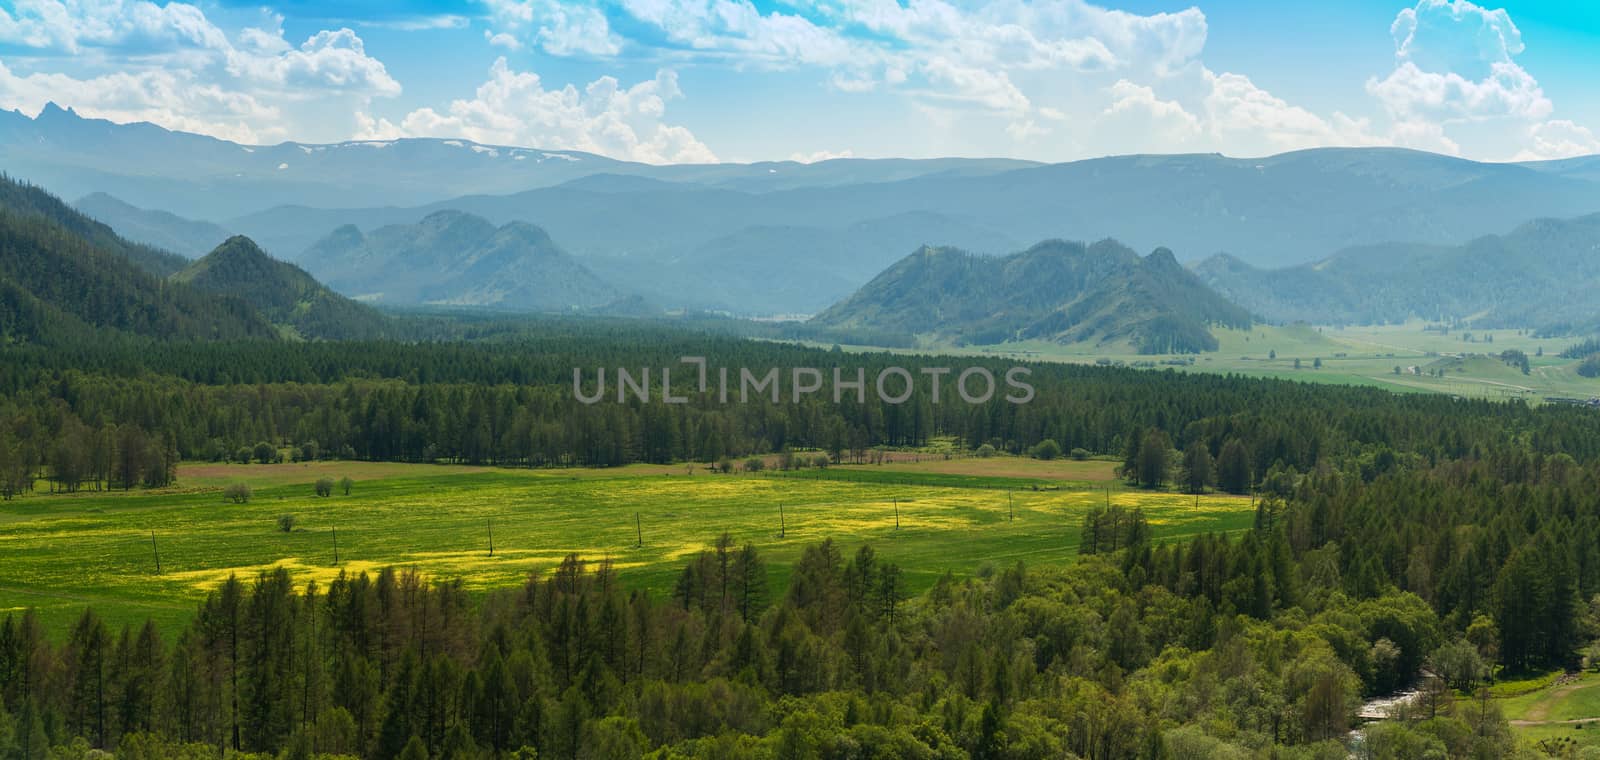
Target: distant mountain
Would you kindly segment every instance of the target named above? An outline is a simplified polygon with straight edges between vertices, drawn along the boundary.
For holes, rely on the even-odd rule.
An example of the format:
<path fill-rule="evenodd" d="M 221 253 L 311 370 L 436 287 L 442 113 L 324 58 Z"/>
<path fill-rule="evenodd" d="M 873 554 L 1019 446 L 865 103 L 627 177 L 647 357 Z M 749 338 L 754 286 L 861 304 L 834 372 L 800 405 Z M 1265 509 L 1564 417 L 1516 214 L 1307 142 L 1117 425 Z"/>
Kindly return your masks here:
<path fill-rule="evenodd" d="M 833 228 L 814 226 L 749 226 L 692 247 L 680 253 L 627 257 L 589 257 L 584 261 L 608 281 L 678 307 L 730 310 L 742 314 L 814 314 L 846 296 L 905 254 L 923 245 L 938 244 L 991 254 L 1016 249 L 1020 245 L 1004 234 L 961 219 L 938 214 L 914 212 Z"/>
<path fill-rule="evenodd" d="M 1004 257 L 977 256 L 957 249 L 926 247 L 901 260 L 844 301 L 819 314 L 811 323 L 822 327 L 875 330 L 925 335 L 960 343 L 986 345 L 1015 340 L 1041 339 L 1063 343 L 1127 341 L 1143 353 L 1198 352 L 1217 348 L 1208 327 L 1215 325 L 1246 327 L 1252 322 L 1250 314 L 1212 291 L 1178 263 L 1170 250 L 1162 248 L 1144 257 L 1110 239 L 1090 245 L 1053 240 Z"/>
<path fill-rule="evenodd" d="M 120 124 L 84 117 L 50 103 L 33 119 L 17 111 L 0 111 L 0 164 L 68 198 L 102 192 L 191 218 L 222 220 L 278 205 L 297 204 L 313 207 L 416 206 L 473 193 L 502 194 L 555 185 L 596 174 L 629 175 L 757 192 L 799 187 L 892 181 L 933 174 L 972 175 L 1035 165 L 1011 159 L 839 160 L 808 164 L 789 162 L 661 166 L 616 160 L 583 152 L 525 147 L 493 146 L 452 139 L 417 139 L 350 141 L 327 144 L 284 143 L 270 146 L 243 145 L 204 136 L 167 130 L 147 123 Z"/>
<path fill-rule="evenodd" d="M 185 256 L 192 259 L 203 255 L 231 236 L 222 228 L 209 222 L 189 220 L 165 211 L 141 209 L 104 193 L 94 193 L 82 198 L 74 204 L 78 210 L 108 225 L 124 238 Z"/>
<path fill-rule="evenodd" d="M 37 187 L 0 178 L 0 340 L 48 343 L 98 334 L 126 333 L 159 338 L 206 338 L 229 339 L 275 336 L 275 330 L 243 301 L 204 293 L 182 284 L 165 282 L 159 272 L 173 260 L 182 263 L 182 258 L 130 243 Z"/>
<path fill-rule="evenodd" d="M 225 226 L 257 238 L 268 249 L 289 257 L 342 223 L 368 230 L 449 208 L 475 214 L 498 225 L 521 220 L 545 229 L 576 256 L 666 262 L 681 260 L 714 241 L 761 228 L 807 228 L 837 231 L 878 220 L 918 214 L 957 220 L 972 230 L 1002 231 L 1009 241 L 1119 237 L 1140 250 L 1180 244 L 1198 258 L 1224 250 L 1255 266 L 1285 266 L 1316 260 L 1348 247 L 1397 240 L 1451 246 L 1540 217 L 1580 215 L 1600 210 L 1600 182 L 1574 169 L 1483 163 L 1400 149 L 1320 149 L 1253 160 L 1204 155 L 1114 157 L 971 176 L 941 173 L 893 181 L 756 192 L 700 184 L 606 181 L 598 177 L 506 195 L 472 195 L 420 206 L 329 209 L 287 206 L 229 220 Z M 873 251 L 877 262 L 891 261 L 902 248 Z M 927 236 L 913 243 L 944 244 L 956 242 Z M 769 257 L 759 248 L 746 252 L 752 260 Z"/>
<path fill-rule="evenodd" d="M 928 213 L 958 219 L 1016 240 L 1120 238 L 1140 250 L 1179 245 L 1197 258 L 1225 250 L 1254 266 L 1278 267 L 1318 260 L 1344 248 L 1396 240 L 1452 246 L 1540 217 L 1569 217 L 1600 211 L 1600 157 L 1497 165 L 1392 148 L 1316 149 L 1262 158 L 1230 158 L 1217 155 L 1118 156 L 1051 165 L 992 159 L 867 160 L 666 166 L 635 164 L 588 154 L 431 139 L 247 146 L 142 124 L 116 125 L 48 105 L 36 118 L 0 111 L 0 163 L 73 198 L 99 191 L 249 235 L 275 256 L 291 258 L 341 224 L 354 224 L 366 231 L 449 208 L 479 215 L 498 225 L 520 220 L 541 227 L 579 257 L 671 259 L 751 227 L 806 227 L 833 230 L 908 213 Z"/>
<path fill-rule="evenodd" d="M 386 225 L 366 235 L 354 226 L 344 225 L 313 245 L 301 259 L 317 276 L 341 292 L 369 301 L 397 304 L 468 305 L 527 310 L 561 310 L 601 306 L 615 301 L 620 294 L 559 248 L 542 229 L 519 221 L 497 227 L 480 217 L 455 211 L 438 211 L 413 224 Z"/>
<path fill-rule="evenodd" d="M 1596 325 L 1600 317 L 1600 213 L 1569 220 L 1541 219 L 1521 225 L 1508 234 L 1483 236 L 1460 246 L 1390 243 L 1349 248 L 1312 264 L 1272 270 L 1257 269 L 1231 256 L 1217 255 L 1195 266 L 1196 272 L 1207 284 L 1237 302 L 1272 320 L 1324 323 L 1383 323 L 1415 318 L 1496 327 L 1539 327 L 1563 324 Z"/>
<path fill-rule="evenodd" d="M 248 303 L 273 323 L 291 329 L 297 337 L 316 339 L 371 339 L 385 336 L 390 330 L 389 320 L 374 309 L 336 294 L 297 266 L 271 258 L 245 236 L 233 236 L 213 251 L 172 276 L 171 280 L 205 292 L 237 298 Z"/>

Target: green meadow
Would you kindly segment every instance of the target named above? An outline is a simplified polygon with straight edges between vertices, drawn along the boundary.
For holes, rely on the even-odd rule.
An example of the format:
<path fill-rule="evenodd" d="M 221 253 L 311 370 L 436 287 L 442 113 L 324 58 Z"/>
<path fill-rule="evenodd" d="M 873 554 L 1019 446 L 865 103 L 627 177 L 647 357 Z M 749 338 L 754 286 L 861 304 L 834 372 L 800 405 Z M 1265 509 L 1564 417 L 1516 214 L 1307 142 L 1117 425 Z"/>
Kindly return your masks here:
<path fill-rule="evenodd" d="M 1210 372 L 1318 383 L 1380 387 L 1398 392 L 1443 393 L 1462 397 L 1523 400 L 1539 404 L 1547 397 L 1589 398 L 1600 395 L 1600 379 L 1581 377 L 1575 370 L 1580 361 L 1560 358 L 1559 353 L 1582 338 L 1534 338 L 1530 332 L 1511 329 L 1435 331 L 1418 321 L 1397 325 L 1344 327 L 1305 325 L 1258 325 L 1247 330 L 1212 329 L 1220 344 L 1216 352 L 1180 356 L 1140 355 L 1127 343 L 1079 343 L 1062 345 L 1046 341 L 1023 341 L 994 346 L 961 346 L 933 343 L 897 352 L 990 356 L 1023 360 L 1113 364 L 1193 372 Z M 1531 361 L 1528 375 L 1498 359 L 1507 349 L 1523 350 Z"/>
<path fill-rule="evenodd" d="M 372 463 L 182 466 L 176 487 L 154 491 L 36 494 L 0 504 L 0 613 L 37 607 L 49 631 L 63 632 L 86 605 L 116 624 L 152 618 L 163 624 L 186 620 L 206 593 L 233 572 L 245 578 L 275 566 L 286 567 L 301 582 L 393 566 L 413 567 L 435 579 L 460 579 L 472 590 L 514 586 L 551 568 L 569 553 L 614 564 L 625 584 L 667 595 L 688 557 L 711 546 L 723 531 L 763 552 L 774 583 L 782 583 L 804 546 L 832 537 L 849 553 L 866 543 L 903 568 L 910 593 L 920 592 L 946 571 L 964 575 L 1015 562 L 1058 563 L 1075 558 L 1082 514 L 1095 504 L 1143 508 L 1158 539 L 1247 528 L 1254 517 L 1249 498 L 1132 491 L 1109 479 L 1112 462 L 1039 462 L 999 456 L 991 460 L 905 462 L 828 468 L 791 474 L 719 474 L 685 466 L 641 466 L 603 470 L 525 470 Z M 349 495 L 315 496 L 314 481 L 348 476 L 356 481 Z M 221 487 L 234 481 L 252 485 L 252 499 L 241 505 L 225 500 Z M 281 515 L 294 515 L 293 531 L 279 529 Z"/>
<path fill-rule="evenodd" d="M 1586 672 L 1577 679 L 1502 700 L 1502 708 L 1515 730 L 1531 742 L 1546 741 L 1548 747 L 1559 748 L 1563 743 L 1575 747 L 1600 746 L 1600 673 Z"/>

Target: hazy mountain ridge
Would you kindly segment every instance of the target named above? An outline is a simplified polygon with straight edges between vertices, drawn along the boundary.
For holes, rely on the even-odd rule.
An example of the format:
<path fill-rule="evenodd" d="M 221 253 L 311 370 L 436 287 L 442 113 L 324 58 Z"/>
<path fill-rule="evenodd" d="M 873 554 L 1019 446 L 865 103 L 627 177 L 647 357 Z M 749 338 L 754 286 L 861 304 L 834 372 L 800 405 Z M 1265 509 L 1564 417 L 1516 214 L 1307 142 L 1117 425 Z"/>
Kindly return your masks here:
<path fill-rule="evenodd" d="M 165 211 L 142 209 L 106 193 L 93 193 L 80 199 L 73 205 L 80 211 L 108 225 L 124 238 L 191 258 L 198 258 L 213 249 L 231 236 L 225 229 L 209 222 L 190 220 Z"/>
<path fill-rule="evenodd" d="M 1571 219 L 1536 219 L 1501 235 L 1485 235 L 1460 246 L 1390 243 L 1349 248 L 1315 263 L 1273 270 L 1258 269 L 1225 254 L 1212 257 L 1194 267 L 1201 279 L 1226 296 L 1272 320 L 1356 323 L 1400 322 L 1412 318 L 1449 322 L 1464 321 L 1487 327 L 1537 327 L 1564 324 L 1579 326 L 1600 324 L 1600 270 L 1600 213 Z"/>
<path fill-rule="evenodd" d="M 1203 155 L 1117 157 L 1022 169 L 977 177 L 927 176 L 893 182 L 805 188 L 757 194 L 703 186 L 608 188 L 602 192 L 574 183 L 501 196 L 472 195 L 414 208 L 276 209 L 236 219 L 227 226 L 253 236 L 296 231 L 298 248 L 343 222 L 369 229 L 452 207 L 496 222 L 527 221 L 546 229 L 578 256 L 669 256 L 751 226 L 842 227 L 908 213 L 929 213 L 961 219 L 1019 240 L 1115 237 L 1143 250 L 1178 243 L 1197 256 L 1225 250 L 1259 267 L 1313 261 L 1350 246 L 1399 240 L 1454 245 L 1543 216 L 1571 216 L 1600 210 L 1600 183 L 1509 164 L 1484 164 L 1431 154 L 1393 149 L 1320 149 L 1252 160 Z"/>
<path fill-rule="evenodd" d="M 812 323 L 825 327 L 878 329 L 926 335 L 965 344 L 995 344 L 1013 340 L 1040 339 L 1063 343 L 1128 341 L 1146 353 L 1195 352 L 1216 348 L 1210 325 L 1249 326 L 1252 318 L 1247 311 L 1226 301 L 1178 264 L 1171 251 L 1162 247 L 1145 258 L 1112 239 L 1090 244 L 1052 240 L 1003 257 L 978 256 L 958 249 L 925 247 L 896 263 L 847 299 L 818 315 Z"/>
<path fill-rule="evenodd" d="M 243 301 L 205 293 L 184 284 L 168 282 L 150 267 L 184 260 L 174 255 L 130 243 L 38 188 L 5 179 L 0 180 L 0 340 L 49 343 L 65 338 L 120 333 L 161 338 L 228 338 L 273 337 L 277 331 Z"/>
<path fill-rule="evenodd" d="M 620 293 L 562 250 L 543 229 L 516 221 L 498 227 L 479 216 L 448 210 L 435 212 L 412 224 L 386 225 L 366 234 L 352 224 L 340 227 L 310 248 L 302 259 L 315 275 L 340 291 L 357 298 L 393 304 L 467 305 L 542 311 L 597 307 L 617 299 Z"/>
<path fill-rule="evenodd" d="M 388 319 L 374 309 L 336 294 L 297 266 L 271 258 L 246 236 L 233 236 L 213 251 L 172 276 L 171 280 L 210 293 L 233 297 L 248 303 L 273 323 L 292 328 L 298 337 L 325 339 L 368 339 L 382 337 L 390 332 Z"/>
<path fill-rule="evenodd" d="M 1046 165 L 1000 159 L 841 159 L 823 162 L 653 166 L 570 152 L 479 145 L 459 140 L 398 140 L 312 145 L 244 146 L 143 124 L 119 126 L 48 107 L 37 119 L 0 112 L 0 158 L 69 195 L 101 191 L 249 235 L 270 252 L 288 260 L 336 227 L 350 222 L 367 231 L 450 208 L 482 216 L 498 225 L 518 220 L 541 226 L 577 256 L 678 256 L 716 239 L 753 226 L 845 228 L 857 223 L 916 211 L 959 218 L 1017 240 L 1118 238 L 1141 250 L 1177 244 L 1197 258 L 1225 250 L 1256 266 L 1285 266 L 1319 259 L 1348 247 L 1396 240 L 1454 245 L 1540 217 L 1580 215 L 1600 210 L 1600 163 L 1593 157 L 1521 164 L 1494 164 L 1395 148 L 1313 149 L 1260 158 L 1230 158 L 1212 154 L 1118 156 Z"/>
<path fill-rule="evenodd" d="M 400 205 L 415 206 L 475 193 L 503 194 L 554 185 L 599 173 L 638 176 L 758 192 L 805 186 L 892 180 L 933 173 L 974 175 L 1036 164 L 1012 159 L 844 159 L 808 165 L 790 161 L 749 164 L 655 165 L 618 160 L 584 152 L 527 146 L 484 145 L 461 139 L 417 138 L 349 141 L 321 144 L 287 142 L 274 145 L 245 145 L 143 123 L 121 124 L 84 117 L 50 103 L 34 119 L 15 111 L 0 111 L 0 163 L 69 198 L 101 191 L 186 217 L 219 221 L 277 205 L 300 204 L 316 207 Z"/>

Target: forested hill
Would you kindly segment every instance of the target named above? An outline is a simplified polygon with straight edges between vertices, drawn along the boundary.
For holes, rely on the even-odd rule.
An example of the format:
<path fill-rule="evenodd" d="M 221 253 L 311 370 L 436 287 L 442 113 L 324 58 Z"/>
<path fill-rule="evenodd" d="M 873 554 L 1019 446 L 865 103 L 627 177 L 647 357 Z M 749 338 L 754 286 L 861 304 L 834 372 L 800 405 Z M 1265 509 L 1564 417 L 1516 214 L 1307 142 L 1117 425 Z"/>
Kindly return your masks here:
<path fill-rule="evenodd" d="M 1249 312 L 1225 300 L 1178 264 L 1171 251 L 1162 248 L 1143 258 L 1122 244 L 1108 239 L 1091 245 L 1054 240 L 1005 257 L 976 256 L 957 249 L 925 247 L 885 271 L 847 299 L 812 320 L 822 326 L 845 328 L 861 327 L 933 336 L 968 344 L 993 344 L 1013 340 L 1041 339 L 1064 343 L 1129 341 L 1144 353 L 1196 352 L 1216 349 L 1216 341 L 1209 331 L 1210 325 L 1247 326 L 1252 322 Z"/>
<path fill-rule="evenodd" d="M 1593 265 L 1600 252 L 1600 213 L 1573 219 L 1542 219 L 1528 222 L 1505 234 L 1484 236 L 1460 246 L 1390 243 L 1349 248 L 1316 263 L 1265 271 L 1228 255 L 1217 255 L 1196 266 L 1197 273 L 1213 288 L 1269 319 L 1288 321 L 1378 323 L 1418 318 L 1445 322 L 1466 321 L 1485 327 L 1535 327 L 1566 326 L 1583 332 L 1600 324 L 1600 274 Z"/>
<path fill-rule="evenodd" d="M 127 242 L 96 221 L 89 219 L 39 188 L 0 177 L 0 341 L 60 343 L 110 331 L 162 338 L 236 339 L 275 336 L 276 330 L 242 301 L 203 293 L 185 285 L 165 282 L 163 270 L 173 263 L 185 263 L 181 257 Z"/>
<path fill-rule="evenodd" d="M 372 308 L 336 294 L 297 266 L 271 258 L 247 237 L 234 236 L 205 256 L 173 276 L 172 281 L 210 293 L 238 298 L 248 303 L 273 323 L 291 328 L 299 337 L 329 339 L 359 339 L 383 337 L 392 332 L 390 320 Z"/>
<path fill-rule="evenodd" d="M 7 175 L 0 175 L 0 209 L 24 217 L 40 217 L 95 246 L 128 259 L 147 272 L 160 277 L 166 277 L 186 266 L 188 261 L 181 256 L 160 249 L 130 241 L 118 235 L 111 227 L 77 210 L 54 195 L 26 182 L 16 180 Z"/>

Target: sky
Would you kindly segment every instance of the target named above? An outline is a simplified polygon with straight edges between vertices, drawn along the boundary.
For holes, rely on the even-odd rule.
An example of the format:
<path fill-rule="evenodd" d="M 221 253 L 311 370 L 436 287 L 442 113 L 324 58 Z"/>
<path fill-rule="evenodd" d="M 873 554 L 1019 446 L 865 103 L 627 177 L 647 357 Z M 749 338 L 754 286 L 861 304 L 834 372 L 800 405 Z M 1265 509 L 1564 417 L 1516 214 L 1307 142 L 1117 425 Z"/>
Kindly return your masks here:
<path fill-rule="evenodd" d="M 1600 154 L 1600 3 L 1540 0 L 1478 5 L 1467 0 L 1127 1 L 1102 5 L 1076 0 L 602 0 L 576 3 L 563 0 L 288 0 L 165 2 L 142 0 L 0 0 L 0 107 L 34 115 L 49 101 L 116 122 L 145 121 L 249 144 L 433 137 L 594 153 L 651 163 L 959 156 L 1065 161 L 1113 154 L 1211 152 L 1254 157 L 1309 147 L 1394 145 L 1494 162 Z"/>

